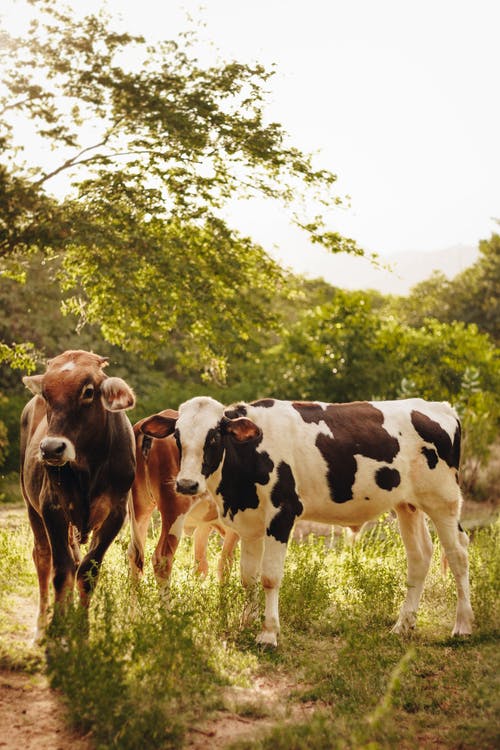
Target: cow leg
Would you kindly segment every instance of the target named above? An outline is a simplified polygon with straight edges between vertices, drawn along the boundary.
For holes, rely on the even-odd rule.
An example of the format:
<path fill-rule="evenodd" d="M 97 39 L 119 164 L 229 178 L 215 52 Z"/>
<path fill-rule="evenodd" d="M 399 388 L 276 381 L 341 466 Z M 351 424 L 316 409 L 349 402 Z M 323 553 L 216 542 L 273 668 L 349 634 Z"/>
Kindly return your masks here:
<path fill-rule="evenodd" d="M 279 541 L 272 536 L 267 535 L 265 541 L 264 554 L 262 564 L 261 579 L 265 594 L 265 615 L 261 633 L 257 637 L 257 643 L 264 646 L 277 647 L 277 638 L 280 632 L 279 609 L 279 592 L 283 574 L 284 565 L 287 549 L 287 543 Z"/>
<path fill-rule="evenodd" d="M 193 533 L 194 551 L 194 568 L 196 573 L 203 577 L 206 577 L 208 573 L 208 566 L 207 551 L 208 539 L 212 529 L 211 525 L 208 523 L 201 523 L 196 526 Z"/>
<path fill-rule="evenodd" d="M 39 594 L 39 600 L 34 642 L 37 643 L 43 638 L 48 620 L 50 578 L 52 570 L 52 557 L 50 544 L 44 524 L 42 519 L 36 510 L 30 505 L 28 505 L 28 514 L 31 527 L 34 535 L 33 558 L 38 578 Z"/>
<path fill-rule="evenodd" d="M 423 512 L 407 504 L 400 504 L 396 509 L 400 531 L 407 552 L 407 595 L 399 613 L 399 617 L 391 632 L 399 634 L 405 634 L 415 627 L 418 609 L 426 577 L 431 561 L 433 545 Z"/>
<path fill-rule="evenodd" d="M 143 573 L 144 568 L 145 544 L 150 521 L 155 505 L 148 500 L 141 502 L 142 499 L 131 493 L 129 500 L 130 528 L 131 537 L 127 553 L 133 582 L 138 583 Z"/>
<path fill-rule="evenodd" d="M 239 535 L 229 529 L 225 532 L 223 546 L 220 555 L 218 565 L 218 577 L 221 582 L 227 580 L 231 570 L 234 557 L 234 551 L 239 539 Z"/>
<path fill-rule="evenodd" d="M 457 602 L 456 619 L 452 635 L 471 635 L 474 617 L 470 601 L 468 565 L 468 537 L 459 525 L 458 517 L 440 517 L 436 514 L 431 517 L 434 524 L 456 583 L 457 591 Z"/>
<path fill-rule="evenodd" d="M 50 542 L 52 555 L 53 582 L 55 593 L 55 613 L 64 611 L 72 600 L 73 594 L 76 566 L 72 550 L 69 543 L 69 523 L 58 500 L 45 500 L 42 507 L 43 519 Z"/>
<path fill-rule="evenodd" d="M 241 539 L 240 571 L 242 584 L 246 592 L 246 601 L 242 615 L 241 622 L 242 626 L 246 626 L 252 623 L 256 619 L 259 610 L 258 593 L 258 581 L 261 568 L 264 545 L 264 537 L 254 539 Z"/>
<path fill-rule="evenodd" d="M 126 510 L 125 497 L 117 501 L 111 501 L 112 512 L 107 516 L 98 530 L 93 533 L 92 540 L 88 552 L 83 559 L 78 569 L 77 576 L 77 581 L 82 607 L 88 608 L 91 594 L 95 586 L 104 555 L 122 527 L 126 516 Z"/>
<path fill-rule="evenodd" d="M 152 562 L 155 576 L 159 590 L 160 596 L 166 607 L 169 603 L 170 581 L 174 558 L 177 549 L 183 532 L 186 514 L 182 513 L 172 522 L 171 510 L 170 507 L 166 507 L 166 503 L 162 503 L 159 507 L 162 521 L 160 537 L 152 558 Z"/>

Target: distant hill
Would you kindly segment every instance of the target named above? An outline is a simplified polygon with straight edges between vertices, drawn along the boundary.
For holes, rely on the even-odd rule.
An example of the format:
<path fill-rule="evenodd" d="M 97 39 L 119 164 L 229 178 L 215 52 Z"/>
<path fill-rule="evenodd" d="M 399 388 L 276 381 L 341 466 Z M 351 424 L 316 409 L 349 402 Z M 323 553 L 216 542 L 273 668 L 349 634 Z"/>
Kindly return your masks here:
<path fill-rule="evenodd" d="M 459 245 L 448 248 L 429 252 L 409 251 L 379 258 L 383 266 L 390 266 L 390 271 L 377 268 L 366 259 L 344 255 L 328 255 L 311 252 L 303 256 L 304 267 L 298 271 L 311 278 L 321 277 L 333 285 L 351 290 L 360 289 L 374 289 L 387 294 L 406 295 L 414 285 L 430 276 L 434 270 L 442 271 L 448 278 L 452 278 L 475 262 L 478 257 L 478 247 Z"/>

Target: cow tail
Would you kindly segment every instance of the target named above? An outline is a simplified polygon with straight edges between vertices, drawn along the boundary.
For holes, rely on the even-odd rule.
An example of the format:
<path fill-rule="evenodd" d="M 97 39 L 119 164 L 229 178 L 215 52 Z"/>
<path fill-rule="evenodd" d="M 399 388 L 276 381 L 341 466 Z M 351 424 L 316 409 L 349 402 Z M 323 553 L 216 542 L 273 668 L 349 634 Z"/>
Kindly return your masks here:
<path fill-rule="evenodd" d="M 132 489 L 128 493 L 128 510 L 130 525 L 130 541 L 128 549 L 128 555 L 133 573 L 137 575 L 142 575 L 144 564 L 144 547 L 139 532 L 135 514 L 134 497 Z M 135 436 L 137 448 L 141 443 L 141 450 L 144 462 L 145 471 L 148 473 L 147 462 L 152 441 L 152 439 L 137 432 Z"/>
<path fill-rule="evenodd" d="M 140 542 L 140 538 L 135 514 L 133 495 L 132 490 L 130 490 L 128 496 L 128 509 L 130 525 L 130 541 L 128 549 L 128 556 L 133 569 L 137 570 L 139 574 L 143 572 L 144 556 L 144 549 Z"/>

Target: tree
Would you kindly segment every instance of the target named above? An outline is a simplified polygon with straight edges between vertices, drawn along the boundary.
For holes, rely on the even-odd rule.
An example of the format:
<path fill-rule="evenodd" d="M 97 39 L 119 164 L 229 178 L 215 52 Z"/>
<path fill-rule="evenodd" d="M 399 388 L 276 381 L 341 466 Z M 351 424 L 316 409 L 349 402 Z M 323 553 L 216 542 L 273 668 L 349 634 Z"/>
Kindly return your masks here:
<path fill-rule="evenodd" d="M 464 271 L 453 280 L 450 290 L 450 303 L 455 309 L 456 316 L 463 321 L 476 323 L 480 330 L 490 334 L 493 340 L 500 344 L 500 235 L 493 233 L 489 240 L 482 240 L 479 244 L 480 257 L 473 267 Z"/>
<path fill-rule="evenodd" d="M 259 194 L 285 202 L 297 224 L 332 251 L 362 252 L 355 243 L 328 229 L 321 215 L 309 216 L 303 205 L 332 206 L 342 202 L 334 192 L 335 174 L 314 167 L 312 158 L 289 145 L 282 126 L 264 119 L 265 88 L 272 74 L 261 66 L 231 62 L 203 67 L 195 59 L 190 34 L 150 47 L 142 37 L 113 31 L 110 19 L 104 13 L 79 18 L 53 0 L 31 0 L 39 13 L 22 39 L 8 39 L 3 52 L 4 79 L 0 138 L 8 159 L 0 174 L 0 257 L 18 262 L 34 248 L 62 256 L 61 278 L 67 298 L 66 307 L 86 321 L 99 325 L 104 338 L 154 358 L 160 341 L 182 342 L 182 356 L 220 371 L 227 355 L 226 331 L 234 329 L 233 343 L 270 326 L 265 300 L 282 282 L 282 271 L 258 248 L 223 224 L 218 212 L 229 197 Z M 16 150 L 16 122 L 28 119 L 45 155 L 51 146 L 49 161 L 23 165 Z M 64 174 L 69 183 L 66 199 L 58 200 L 48 192 L 53 181 Z M 204 284 L 192 261 L 201 262 L 202 256 L 211 259 L 203 264 Z M 220 268 L 229 271 L 226 284 Z"/>
<path fill-rule="evenodd" d="M 384 372 L 387 367 L 387 361 L 382 352 L 373 347 L 383 322 L 371 307 L 375 299 L 371 293 L 351 292 L 330 288 L 330 302 L 318 305 L 304 312 L 298 320 L 283 334 L 279 343 L 262 355 L 260 362 L 261 375 L 259 379 L 261 388 L 265 385 L 269 393 L 282 398 L 316 399 L 328 401 L 346 401 L 369 398 L 377 394 L 383 395 Z"/>

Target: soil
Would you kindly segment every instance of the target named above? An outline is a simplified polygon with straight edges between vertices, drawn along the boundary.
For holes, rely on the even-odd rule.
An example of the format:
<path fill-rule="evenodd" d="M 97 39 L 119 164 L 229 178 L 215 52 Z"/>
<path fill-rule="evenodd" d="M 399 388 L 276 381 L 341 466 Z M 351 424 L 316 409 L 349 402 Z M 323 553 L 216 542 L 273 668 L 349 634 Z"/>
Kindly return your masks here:
<path fill-rule="evenodd" d="M 0 750 L 93 750 L 92 735 L 81 736 L 70 728 L 61 696 L 51 689 L 45 676 L 39 673 L 33 674 L 0 669 Z M 227 691 L 225 697 L 226 710 L 217 712 L 212 719 L 190 729 L 185 748 L 189 750 L 221 750 L 236 739 L 251 738 L 275 725 L 277 721 L 304 720 L 318 707 L 317 703 L 301 704 L 293 709 L 287 708 L 286 697 L 296 685 L 280 674 L 272 678 L 258 679 L 250 689 L 234 688 Z M 12 626 L 12 640 L 26 639 L 27 625 L 35 622 L 36 612 L 36 599 L 26 601 L 20 597 Z M 497 511 L 497 507 L 487 503 L 466 503 L 463 514 L 463 525 L 468 529 L 487 523 Z M 25 512 L 24 507 L 0 506 L 0 524 L 14 526 Z"/>
<path fill-rule="evenodd" d="M 80 736 L 68 728 L 64 709 L 57 693 L 51 690 L 45 677 L 39 674 L 29 676 L 25 673 L 1 670 L 0 675 L 0 750 L 7 750 L 85 750 L 89 750 L 92 746 L 88 738 Z"/>

